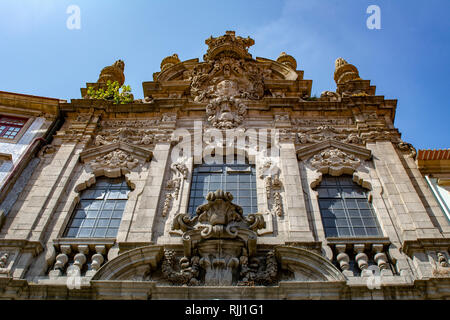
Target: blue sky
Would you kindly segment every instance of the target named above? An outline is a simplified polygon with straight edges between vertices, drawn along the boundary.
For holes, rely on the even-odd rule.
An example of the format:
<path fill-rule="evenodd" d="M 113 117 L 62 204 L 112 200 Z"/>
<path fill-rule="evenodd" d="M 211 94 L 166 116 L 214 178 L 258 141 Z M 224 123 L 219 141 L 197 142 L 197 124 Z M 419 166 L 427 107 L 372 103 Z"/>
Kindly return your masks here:
<path fill-rule="evenodd" d="M 417 149 L 450 148 L 449 110 L 450 74 L 450 0 L 411 1 L 391 0 L 316 0 L 256 1 L 252 0 L 202 1 L 120 1 L 108 0 L 90 1 L 0 0 L 0 59 L 1 63 L 0 90 L 65 99 L 80 98 L 80 87 L 84 87 L 86 82 L 96 82 L 101 69 L 119 59 L 125 60 L 126 84 L 130 85 L 135 98 L 142 98 L 142 81 L 152 81 L 152 74 L 160 70 L 160 61 L 167 56 L 177 52 L 181 60 L 202 58 L 207 48 L 203 41 L 210 36 L 220 36 L 227 30 L 235 30 L 237 35 L 253 37 L 256 43 L 249 51 L 254 56 L 276 59 L 283 50 L 297 59 L 298 69 L 304 70 L 305 79 L 313 79 L 312 94 L 318 95 L 325 90 L 334 90 L 336 86 L 333 79 L 334 62 L 337 57 L 342 57 L 359 69 L 361 78 L 370 80 L 377 88 L 376 95 L 383 95 L 388 99 L 398 99 L 395 125 L 402 133 L 403 140 L 412 143 Z M 373 4 L 381 8 L 381 30 L 370 30 L 366 27 L 367 7 Z M 81 30 L 69 30 L 65 24 L 69 16 L 66 12 L 68 5 L 79 5 L 81 12 Z"/>

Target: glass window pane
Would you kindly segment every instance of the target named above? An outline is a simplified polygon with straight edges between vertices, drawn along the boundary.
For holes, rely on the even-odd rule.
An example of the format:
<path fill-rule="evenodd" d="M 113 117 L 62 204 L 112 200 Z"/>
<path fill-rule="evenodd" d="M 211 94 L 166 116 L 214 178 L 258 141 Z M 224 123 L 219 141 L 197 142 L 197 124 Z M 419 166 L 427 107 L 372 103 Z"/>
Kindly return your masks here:
<path fill-rule="evenodd" d="M 353 229 L 354 231 L 355 236 L 365 236 L 366 234 L 365 229 L 363 228 L 358 227 Z"/>
<path fill-rule="evenodd" d="M 105 228 L 99 228 L 95 229 L 93 237 L 105 237 L 106 235 L 106 233 L 107 229 Z"/>
<path fill-rule="evenodd" d="M 369 204 L 367 200 L 357 200 L 358 207 L 361 209 L 369 209 Z"/>
<path fill-rule="evenodd" d="M 336 227 L 336 221 L 337 221 L 336 219 L 332 219 L 324 218 L 323 220 L 324 226 L 325 228 L 330 227 Z"/>
<path fill-rule="evenodd" d="M 339 228 L 338 230 L 339 236 L 343 236 L 343 237 L 347 236 L 351 236 L 350 228 Z"/>
<path fill-rule="evenodd" d="M 111 229 L 111 227 L 115 227 L 118 228 L 120 226 L 121 220 L 122 219 L 112 219 L 109 226 Z"/>
<path fill-rule="evenodd" d="M 335 228 L 326 228 L 325 231 L 326 237 L 337 237 L 338 235 L 337 229 Z"/>
<path fill-rule="evenodd" d="M 95 223 L 96 220 L 94 219 L 85 219 L 83 223 L 83 227 L 94 227 Z"/>
<path fill-rule="evenodd" d="M 93 228 L 81 228 L 79 233 L 78 236 L 79 237 L 90 237 L 92 229 Z"/>
<path fill-rule="evenodd" d="M 108 227 L 109 223 L 110 220 L 108 219 L 99 219 L 98 222 L 97 227 Z"/>
<path fill-rule="evenodd" d="M 85 218 L 87 215 L 85 211 L 83 210 L 77 210 L 75 216 L 75 218 Z"/>
<path fill-rule="evenodd" d="M 80 194 L 80 198 L 85 199 L 87 198 L 92 200 L 81 200 L 74 212 L 74 215 L 67 228 L 66 237 L 105 237 L 110 222 L 112 228 L 110 233 L 111 237 L 117 233 L 117 229 L 120 223 L 126 203 L 127 196 L 130 191 L 126 181 L 122 178 L 115 179 L 103 178 L 99 178 L 94 185 L 85 190 Z M 122 200 L 107 200 L 113 198 L 124 199 Z"/>
<path fill-rule="evenodd" d="M 115 218 L 121 218 L 123 214 L 123 211 L 114 211 L 112 217 Z"/>
<path fill-rule="evenodd" d="M 100 218 L 110 218 L 112 216 L 112 212 L 114 211 L 108 210 L 104 210 L 100 212 Z"/>
<path fill-rule="evenodd" d="M 339 189 L 335 188 L 330 188 L 326 190 L 329 192 L 328 193 L 328 197 L 333 198 L 337 198 L 341 197 L 341 195 Z"/>
<path fill-rule="evenodd" d="M 358 218 L 352 218 L 351 221 L 352 226 L 355 227 L 362 227 L 363 225 L 362 219 Z"/>
<path fill-rule="evenodd" d="M 87 214 L 86 218 L 96 218 L 98 215 L 98 211 L 88 211 Z"/>
<path fill-rule="evenodd" d="M 350 217 L 360 217 L 360 213 L 359 210 L 353 210 L 355 209 L 350 210 L 349 208 L 348 212 Z"/>
<path fill-rule="evenodd" d="M 327 200 L 320 200 L 319 198 L 319 205 L 321 209 L 331 209 L 331 201 Z"/>
<path fill-rule="evenodd" d="M 251 195 L 251 194 L 250 190 L 241 190 L 243 189 L 239 190 L 239 197 L 250 197 Z"/>
<path fill-rule="evenodd" d="M 331 203 L 331 207 L 334 209 L 341 209 L 343 208 L 343 204 L 341 200 L 332 200 Z"/>
<path fill-rule="evenodd" d="M 106 201 L 103 207 L 104 210 L 114 210 L 115 206 L 115 201 Z"/>
<path fill-rule="evenodd" d="M 79 229 L 77 228 L 70 228 L 68 231 L 66 236 L 69 237 L 76 237 Z"/>
<path fill-rule="evenodd" d="M 375 219 L 371 218 L 364 218 L 363 222 L 366 227 L 377 227 L 377 225 Z"/>
<path fill-rule="evenodd" d="M 372 217 L 373 215 L 371 210 L 360 210 L 360 213 L 362 217 Z"/>
<path fill-rule="evenodd" d="M 109 228 L 106 233 L 106 237 L 110 237 L 112 238 L 116 237 L 118 229 L 116 228 Z"/>
<path fill-rule="evenodd" d="M 336 219 L 336 226 L 339 227 L 347 227 L 349 226 L 348 223 L 347 219 Z"/>
<path fill-rule="evenodd" d="M 346 201 L 345 202 L 348 209 L 357 209 L 358 207 L 355 200 L 351 199 L 346 199 Z"/>
<path fill-rule="evenodd" d="M 320 212 L 322 213 L 322 217 L 325 218 L 334 218 L 335 216 L 331 210 L 327 209 L 324 209 Z"/>
<path fill-rule="evenodd" d="M 327 175 L 323 175 L 322 180 L 317 189 L 319 198 L 318 201 L 327 237 L 340 235 L 344 237 L 353 236 L 358 236 L 379 235 L 381 232 L 376 228 L 379 228 L 371 206 L 367 199 L 367 194 L 365 189 L 355 183 L 350 175 L 343 175 L 338 177 L 334 177 Z M 334 214 L 335 219 L 336 230 L 333 230 L 330 225 Z"/>
<path fill-rule="evenodd" d="M 377 228 L 366 228 L 367 234 L 367 235 L 372 236 L 377 236 L 382 234 L 378 231 L 378 229 Z"/>

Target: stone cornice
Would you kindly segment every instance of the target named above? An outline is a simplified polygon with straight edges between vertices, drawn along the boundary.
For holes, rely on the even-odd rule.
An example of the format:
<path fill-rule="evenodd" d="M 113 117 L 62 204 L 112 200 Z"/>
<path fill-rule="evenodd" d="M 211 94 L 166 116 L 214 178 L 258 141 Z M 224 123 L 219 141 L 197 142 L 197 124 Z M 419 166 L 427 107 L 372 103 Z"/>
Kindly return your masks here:
<path fill-rule="evenodd" d="M 410 255 L 416 251 L 425 250 L 449 250 L 450 246 L 450 238 L 422 238 L 415 240 L 405 240 L 402 246 L 402 250 L 405 254 Z"/>
<path fill-rule="evenodd" d="M 65 100 L 21 94 L 16 93 L 6 92 L 0 91 L 0 112 L 12 112 L 24 115 L 34 116 L 38 116 L 41 114 L 46 114 L 50 115 L 55 116 L 59 115 L 59 107 L 60 103 L 65 103 Z"/>
<path fill-rule="evenodd" d="M 8 249 L 19 249 L 23 252 L 30 252 L 35 256 L 39 254 L 39 253 L 43 251 L 43 246 L 41 242 L 39 241 L 31 241 L 24 239 L 0 239 L 0 246 L 1 250 Z"/>

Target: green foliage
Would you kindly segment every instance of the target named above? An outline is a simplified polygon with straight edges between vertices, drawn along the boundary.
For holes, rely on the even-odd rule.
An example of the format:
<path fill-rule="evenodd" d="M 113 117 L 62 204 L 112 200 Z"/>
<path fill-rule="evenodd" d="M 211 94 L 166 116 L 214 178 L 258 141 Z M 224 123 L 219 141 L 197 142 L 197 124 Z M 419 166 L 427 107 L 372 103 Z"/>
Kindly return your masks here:
<path fill-rule="evenodd" d="M 309 101 L 316 101 L 320 99 L 315 95 L 311 97 L 308 97 L 304 100 Z"/>
<path fill-rule="evenodd" d="M 89 87 L 87 91 L 87 96 L 92 99 L 103 99 L 108 101 L 112 101 L 115 104 L 124 104 L 133 102 L 134 98 L 131 93 L 131 89 L 129 85 L 124 85 L 120 87 L 117 81 L 112 82 L 108 79 L 106 89 L 101 88 L 95 91 L 93 87 Z"/>

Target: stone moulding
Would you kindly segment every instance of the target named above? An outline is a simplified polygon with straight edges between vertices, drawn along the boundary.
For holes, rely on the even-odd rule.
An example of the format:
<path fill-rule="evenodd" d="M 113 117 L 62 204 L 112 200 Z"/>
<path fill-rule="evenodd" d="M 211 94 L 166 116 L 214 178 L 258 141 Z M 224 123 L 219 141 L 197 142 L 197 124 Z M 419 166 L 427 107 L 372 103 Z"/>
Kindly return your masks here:
<path fill-rule="evenodd" d="M 322 174 L 329 174 L 333 176 L 338 176 L 344 174 L 353 175 L 353 181 L 370 190 L 373 188 L 367 173 L 367 168 L 363 161 L 370 159 L 372 155 L 370 150 L 365 148 L 334 140 L 327 140 L 296 150 L 298 159 L 305 162 L 311 168 L 315 171 L 316 175 L 310 184 L 311 188 L 315 188 L 320 182 L 322 178 Z"/>
<path fill-rule="evenodd" d="M 118 171 L 119 175 L 130 172 L 133 169 L 140 164 L 151 160 L 152 156 L 152 151 L 133 145 L 128 144 L 124 142 L 119 142 L 92 148 L 84 151 L 80 155 L 80 160 L 84 163 L 88 163 L 93 171 L 97 173 L 107 174 L 111 174 Z"/>
<path fill-rule="evenodd" d="M 275 249 L 277 258 L 280 263 L 282 268 L 289 270 L 294 273 L 295 280 L 300 281 L 346 281 L 345 276 L 327 259 L 320 255 L 308 250 L 300 248 L 287 246 L 280 246 Z"/>
<path fill-rule="evenodd" d="M 92 278 L 93 281 L 98 280 L 130 280 L 132 279 L 139 280 L 135 277 L 140 277 L 140 281 L 144 280 L 141 275 L 145 275 L 151 271 L 157 269 L 159 261 L 160 261 L 163 255 L 163 246 L 150 245 L 148 246 L 136 248 L 125 252 L 103 265 Z"/>
<path fill-rule="evenodd" d="M 333 148 L 338 149 L 348 154 L 352 154 L 362 160 L 368 160 L 372 157 L 371 151 L 365 148 L 345 143 L 330 139 L 308 146 L 301 148 L 296 151 L 299 160 L 304 160 L 308 159 L 321 151 L 329 148 Z"/>

